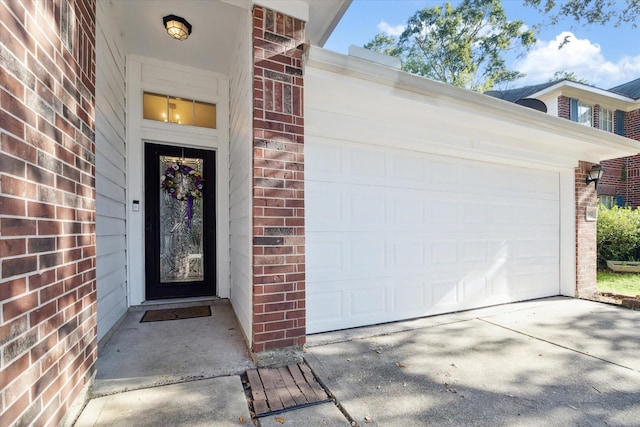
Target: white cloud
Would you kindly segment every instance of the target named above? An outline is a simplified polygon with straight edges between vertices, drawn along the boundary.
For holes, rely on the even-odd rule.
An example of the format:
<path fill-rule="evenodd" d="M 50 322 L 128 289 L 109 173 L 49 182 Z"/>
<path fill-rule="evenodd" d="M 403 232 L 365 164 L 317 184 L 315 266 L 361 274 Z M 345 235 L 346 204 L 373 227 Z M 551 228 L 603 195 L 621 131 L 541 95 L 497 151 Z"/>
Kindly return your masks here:
<path fill-rule="evenodd" d="M 526 57 L 516 62 L 513 68 L 526 74 L 526 77 L 517 81 L 517 86 L 547 82 L 557 71 L 573 72 L 578 77 L 586 80 L 590 83 L 605 89 L 636 78 L 640 72 L 640 56 L 630 57 L 624 57 L 616 62 L 608 61 L 602 53 L 600 45 L 587 39 L 579 39 L 573 33 L 566 31 L 557 35 L 555 39 L 550 41 L 539 41 Z M 559 47 L 566 37 L 570 41 L 560 48 Z"/>
<path fill-rule="evenodd" d="M 393 26 L 384 21 L 382 21 L 377 25 L 378 30 L 388 35 L 393 36 L 400 36 L 405 29 L 407 27 L 403 24 L 401 24 L 394 26 Z"/>

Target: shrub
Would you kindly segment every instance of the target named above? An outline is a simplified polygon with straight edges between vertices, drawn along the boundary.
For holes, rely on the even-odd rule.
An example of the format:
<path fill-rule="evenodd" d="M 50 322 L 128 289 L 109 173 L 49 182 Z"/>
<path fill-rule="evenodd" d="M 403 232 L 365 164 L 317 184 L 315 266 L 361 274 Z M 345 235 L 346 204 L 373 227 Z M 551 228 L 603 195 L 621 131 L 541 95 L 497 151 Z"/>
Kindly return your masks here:
<path fill-rule="evenodd" d="M 615 206 L 609 209 L 600 204 L 598 211 L 597 234 L 597 242 L 598 262 L 599 266 L 606 266 L 606 260 L 635 261 L 640 257 L 640 210 L 634 209 L 630 207 L 622 207 Z"/>

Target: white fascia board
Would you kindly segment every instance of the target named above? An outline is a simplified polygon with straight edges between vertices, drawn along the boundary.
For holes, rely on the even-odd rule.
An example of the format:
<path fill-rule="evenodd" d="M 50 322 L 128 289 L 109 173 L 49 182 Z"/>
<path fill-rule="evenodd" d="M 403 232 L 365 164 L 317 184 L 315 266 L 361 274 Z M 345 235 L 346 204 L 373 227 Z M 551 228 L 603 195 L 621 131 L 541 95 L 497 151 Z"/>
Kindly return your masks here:
<path fill-rule="evenodd" d="M 576 166 L 578 160 L 597 162 L 608 159 L 638 154 L 640 150 L 640 142 L 579 124 L 498 99 L 373 63 L 313 46 L 309 52 L 306 65 L 353 77 L 402 90 L 421 96 L 425 96 L 443 103 L 453 105 L 457 108 L 481 112 L 493 121 L 497 120 L 504 121 L 510 129 L 517 127 L 523 136 L 532 131 L 537 134 L 544 134 L 561 138 L 571 144 L 562 148 L 565 153 L 568 149 L 575 158 Z M 550 150 L 541 138 L 537 142 L 546 150 Z"/>
<path fill-rule="evenodd" d="M 309 5 L 308 1 L 292 0 L 254 0 L 253 3 L 264 7 L 287 15 L 300 20 L 307 22 L 309 21 Z"/>
<path fill-rule="evenodd" d="M 365 60 L 387 66 L 393 68 L 397 69 L 401 69 L 401 62 L 399 58 L 387 55 L 377 52 L 355 45 L 350 45 L 348 48 L 348 55 Z"/>

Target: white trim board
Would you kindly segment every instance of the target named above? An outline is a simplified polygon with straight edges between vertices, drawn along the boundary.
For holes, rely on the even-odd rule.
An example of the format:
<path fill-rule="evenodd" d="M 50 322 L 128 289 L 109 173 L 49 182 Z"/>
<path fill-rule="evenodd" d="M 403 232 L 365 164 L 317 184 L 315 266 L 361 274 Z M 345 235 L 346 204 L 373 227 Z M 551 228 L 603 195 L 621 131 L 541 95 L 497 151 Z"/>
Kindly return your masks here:
<path fill-rule="evenodd" d="M 151 142 L 216 150 L 216 238 L 216 280 L 217 296 L 224 298 L 229 297 L 229 236 L 228 191 L 229 99 L 228 78 L 223 75 L 133 55 L 127 57 L 127 229 L 129 305 L 139 305 L 145 301 L 144 201 L 144 142 Z M 168 124 L 142 119 L 142 95 L 144 91 L 153 91 L 172 96 L 186 97 L 217 104 L 217 126 L 215 130 Z M 142 206 L 139 212 L 132 212 L 133 200 L 139 200 Z"/>

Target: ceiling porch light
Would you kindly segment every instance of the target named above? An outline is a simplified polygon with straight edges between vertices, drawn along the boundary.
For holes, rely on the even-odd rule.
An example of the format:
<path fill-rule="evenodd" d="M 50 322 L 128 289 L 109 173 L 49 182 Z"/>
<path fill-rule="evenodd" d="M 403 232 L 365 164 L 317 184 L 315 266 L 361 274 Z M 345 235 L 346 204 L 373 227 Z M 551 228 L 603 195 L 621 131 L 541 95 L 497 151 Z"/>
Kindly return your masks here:
<path fill-rule="evenodd" d="M 181 17 L 174 15 L 168 15 L 163 17 L 164 26 L 168 34 L 173 38 L 179 40 L 186 40 L 192 32 L 192 25 L 185 19 Z"/>

